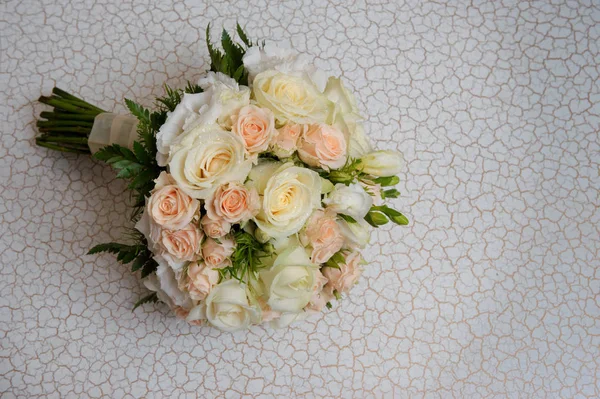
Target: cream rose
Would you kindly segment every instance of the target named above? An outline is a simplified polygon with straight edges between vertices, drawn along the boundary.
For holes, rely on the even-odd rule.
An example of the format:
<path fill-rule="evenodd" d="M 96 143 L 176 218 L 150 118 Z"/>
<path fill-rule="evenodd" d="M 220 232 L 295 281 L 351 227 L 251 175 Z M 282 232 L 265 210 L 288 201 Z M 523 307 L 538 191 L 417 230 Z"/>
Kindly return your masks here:
<path fill-rule="evenodd" d="M 242 184 L 238 183 L 229 183 L 219 187 L 205 203 L 205 208 L 209 217 L 214 220 L 223 220 L 232 223 L 249 220 L 256 215 L 260 207 L 260 200 L 256 189 L 249 189 Z"/>
<path fill-rule="evenodd" d="M 312 81 L 305 77 L 288 74 L 273 70 L 268 70 L 258 74 L 253 81 L 253 94 L 258 104 L 273 111 L 276 120 L 281 124 L 290 121 L 296 123 L 333 123 L 334 106 L 314 85 Z"/>
<path fill-rule="evenodd" d="M 213 268 L 218 267 L 224 263 L 232 254 L 235 247 L 235 243 L 233 239 L 229 237 L 223 237 L 217 240 L 211 238 L 207 238 L 202 245 L 202 254 L 206 264 Z"/>
<path fill-rule="evenodd" d="M 345 255 L 345 263 L 341 264 L 339 268 L 325 267 L 322 270 L 323 274 L 328 280 L 325 290 L 332 295 L 334 290 L 341 294 L 349 291 L 356 282 L 362 271 L 360 266 L 362 259 L 360 253 L 356 252 L 352 252 L 352 253 Z"/>
<path fill-rule="evenodd" d="M 304 248 L 297 246 L 287 249 L 277 256 L 271 268 L 260 272 L 260 278 L 264 285 L 266 294 L 268 298 L 267 303 L 272 310 L 283 312 L 298 312 L 304 308 L 309 302 L 312 296 L 317 279 L 318 266 L 311 262 Z"/>
<path fill-rule="evenodd" d="M 251 161 L 245 159 L 245 152 L 244 145 L 241 139 L 233 133 L 223 130 L 217 125 L 201 125 L 186 134 L 173 148 L 172 157 L 169 163 L 170 172 L 180 188 L 193 198 L 206 199 L 219 185 L 234 181 L 244 181 L 251 167 Z"/>
<path fill-rule="evenodd" d="M 175 230 L 181 229 L 191 222 L 198 210 L 199 206 L 199 201 L 182 192 L 172 177 L 165 172 L 162 172 L 156 181 L 156 185 L 146 204 L 146 210 L 153 222 L 166 229 Z"/>
<path fill-rule="evenodd" d="M 290 163 L 284 164 L 277 162 L 266 162 L 252 169 L 248 185 L 255 188 L 262 197 L 262 207 L 254 219 L 259 229 L 271 237 L 289 236 L 298 232 L 303 226 L 314 209 L 320 206 L 321 198 L 321 180 L 319 175 L 310 169 L 294 166 Z"/>
<path fill-rule="evenodd" d="M 199 254 L 200 244 L 203 238 L 203 234 L 202 231 L 192 224 L 189 224 L 182 229 L 178 230 L 169 230 L 165 229 L 161 231 L 160 245 L 164 250 L 161 255 L 171 262 L 193 261 L 197 259 Z"/>
<path fill-rule="evenodd" d="M 270 147 L 271 151 L 279 158 L 286 158 L 292 156 L 296 150 L 298 141 L 305 131 L 306 131 L 307 125 L 289 123 L 277 130 L 277 134 L 274 139 Z"/>
<path fill-rule="evenodd" d="M 204 303 L 197 306 L 191 310 L 187 318 L 188 321 L 192 321 L 206 319 L 214 326 L 224 331 L 231 332 L 247 328 L 253 323 L 260 323 L 261 319 L 260 308 L 246 286 L 233 279 L 222 282 L 215 286 L 207 297 Z"/>
<path fill-rule="evenodd" d="M 346 162 L 346 149 L 347 145 L 346 140 L 342 132 L 335 127 L 323 124 L 314 124 L 309 126 L 300 139 L 298 154 L 301 160 L 307 164 L 314 167 L 320 167 L 326 170 L 333 169 L 340 169 Z"/>
<path fill-rule="evenodd" d="M 404 158 L 402 153 L 389 150 L 379 150 L 366 154 L 361 158 L 362 164 L 362 172 L 375 176 L 380 176 L 385 177 L 397 175 L 404 168 Z"/>
<path fill-rule="evenodd" d="M 237 114 L 232 117 L 233 122 L 232 131 L 240 137 L 244 143 L 246 150 L 252 157 L 256 158 L 260 152 L 266 151 L 276 132 L 273 113 L 268 108 L 261 108 L 254 105 L 247 105 L 239 110 Z"/>
<path fill-rule="evenodd" d="M 204 231 L 208 237 L 215 238 L 219 238 L 224 236 L 230 232 L 232 224 L 222 219 L 211 219 L 208 215 L 204 215 L 201 220 L 201 224 Z"/>
<path fill-rule="evenodd" d="M 190 265 L 187 272 L 187 276 L 189 281 L 188 284 L 187 289 L 192 300 L 199 301 L 204 300 L 210 292 L 213 287 L 219 282 L 219 272 L 201 262 L 200 263 L 195 263 Z"/>
<path fill-rule="evenodd" d="M 351 184 L 347 186 L 339 182 L 323 201 L 329 210 L 350 216 L 357 220 L 363 219 L 370 209 L 373 203 L 372 197 L 364 190 L 360 184 L 356 183 Z"/>
<path fill-rule="evenodd" d="M 311 260 L 313 263 L 320 264 L 324 263 L 328 260 L 337 252 L 341 249 L 344 242 L 340 227 L 336 221 L 336 214 L 332 212 L 328 212 L 318 209 L 312 214 L 307 223 L 306 228 L 301 236 L 303 243 L 312 247 Z"/>

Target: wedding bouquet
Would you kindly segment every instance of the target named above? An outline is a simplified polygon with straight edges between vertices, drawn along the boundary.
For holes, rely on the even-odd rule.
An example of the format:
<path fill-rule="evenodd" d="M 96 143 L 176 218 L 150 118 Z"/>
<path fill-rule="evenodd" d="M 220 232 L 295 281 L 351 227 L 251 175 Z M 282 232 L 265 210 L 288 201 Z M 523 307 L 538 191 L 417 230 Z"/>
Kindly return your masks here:
<path fill-rule="evenodd" d="M 404 162 L 401 153 L 386 150 L 374 151 L 366 137 L 354 97 L 338 78 L 325 75 L 308 57 L 264 43 L 252 43 L 238 24 L 239 45 L 223 30 L 220 50 L 212 45 L 208 28 L 206 34 L 211 69 L 195 84 L 190 84 L 182 91 L 166 87 L 166 96 L 157 99 L 155 112 L 126 99 L 132 117 L 110 114 L 57 88 L 51 97 L 40 97 L 40 101 L 54 107 L 54 111 L 40 113 L 38 145 L 67 152 L 88 153 L 112 166 L 120 178 L 128 179 L 135 200 L 132 219 L 136 223 L 128 244 L 110 243 L 94 246 L 89 254 L 106 251 L 117 254 L 117 260 L 139 272 L 150 293 L 135 304 L 164 301 L 178 316 L 193 324 L 207 323 L 229 332 L 265 322 L 279 328 L 331 307 L 333 301 L 348 293 L 359 277 L 364 264 L 359 250 L 368 244 L 371 228 L 391 222 L 401 225 L 409 224 L 407 218 L 382 202 L 400 195 L 393 187 Z"/>

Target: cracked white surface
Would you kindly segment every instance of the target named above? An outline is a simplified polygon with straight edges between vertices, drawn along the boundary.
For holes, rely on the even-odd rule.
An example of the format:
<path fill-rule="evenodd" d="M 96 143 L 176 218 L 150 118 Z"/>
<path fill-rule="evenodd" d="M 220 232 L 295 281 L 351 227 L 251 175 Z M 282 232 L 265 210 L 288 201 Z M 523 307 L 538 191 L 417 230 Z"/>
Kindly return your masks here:
<path fill-rule="evenodd" d="M 0 4 L 0 125 L 0 393 L 3 398 L 70 397 L 282 397 L 575 398 L 600 396 L 600 197 L 600 80 L 600 3 L 593 1 L 494 2 L 374 1 L 276 1 L 268 7 L 265 1 L 196 2 L 138 1 L 16 1 Z M 212 329 L 189 327 L 161 307 L 130 310 L 143 291 L 139 281 L 109 255 L 97 257 L 83 255 L 92 244 L 118 238 L 126 226 L 127 195 L 109 168 L 87 158 L 53 153 L 34 146 L 34 117 L 43 109 L 34 100 L 57 84 L 109 110 L 125 111 L 121 99 L 128 96 L 149 106 L 164 81 L 178 87 L 207 69 L 204 31 L 207 23 L 232 28 L 237 17 L 254 38 L 276 39 L 316 56 L 321 67 L 342 75 L 357 94 L 371 134 L 378 147 L 402 149 L 409 163 L 399 188 L 404 196 L 395 203 L 414 221 L 409 228 L 383 228 L 374 236 L 366 257 L 371 262 L 359 286 L 322 318 L 280 332 L 257 328 L 232 335 Z"/>

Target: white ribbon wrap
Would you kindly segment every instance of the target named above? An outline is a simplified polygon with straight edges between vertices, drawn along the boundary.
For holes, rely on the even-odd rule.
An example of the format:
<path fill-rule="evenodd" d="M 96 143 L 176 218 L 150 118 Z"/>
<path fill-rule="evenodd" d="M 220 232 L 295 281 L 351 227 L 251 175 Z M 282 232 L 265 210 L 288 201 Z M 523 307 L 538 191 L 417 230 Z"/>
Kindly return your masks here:
<path fill-rule="evenodd" d="M 108 145 L 114 144 L 118 144 L 129 149 L 133 149 L 133 143 L 138 137 L 137 130 L 138 118 L 128 115 L 120 115 L 112 113 L 102 113 L 95 117 L 94 122 L 88 141 L 88 145 L 92 154 L 94 154 L 102 148 Z"/>

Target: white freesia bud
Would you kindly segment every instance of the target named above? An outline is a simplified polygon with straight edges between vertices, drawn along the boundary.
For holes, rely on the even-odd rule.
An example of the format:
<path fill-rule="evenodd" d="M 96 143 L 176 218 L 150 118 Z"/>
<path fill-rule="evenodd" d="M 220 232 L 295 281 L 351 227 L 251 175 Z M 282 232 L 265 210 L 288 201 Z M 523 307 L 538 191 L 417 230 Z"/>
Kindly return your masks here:
<path fill-rule="evenodd" d="M 215 286 L 210 292 L 204 303 L 197 306 L 191 310 L 186 321 L 192 321 L 206 319 L 214 326 L 224 331 L 231 332 L 248 328 L 250 324 L 261 322 L 260 312 L 260 308 L 246 287 L 237 281 L 232 279 L 223 282 Z"/>
<path fill-rule="evenodd" d="M 318 266 L 311 262 L 304 248 L 300 246 L 295 246 L 287 249 L 278 256 L 270 269 L 260 273 L 260 278 L 264 284 L 268 300 L 267 304 L 275 311 L 295 313 L 298 312 L 308 304 L 314 291 L 313 287 L 317 278 Z"/>
<path fill-rule="evenodd" d="M 370 238 L 371 226 L 363 219 L 359 219 L 354 222 L 349 222 L 342 219 L 337 221 L 339 222 L 341 233 L 345 240 L 345 246 L 351 248 L 364 248 L 369 242 Z"/>
<path fill-rule="evenodd" d="M 370 209 L 373 203 L 372 197 L 364 190 L 360 184 L 356 183 L 350 184 L 349 186 L 339 183 L 336 184 L 334 189 L 323 201 L 327 206 L 327 208 L 337 213 L 348 215 L 357 220 L 363 219 Z"/>
<path fill-rule="evenodd" d="M 404 167 L 404 158 L 402 153 L 389 150 L 382 150 L 376 151 L 367 154 L 361 158 L 362 162 L 362 170 L 363 172 L 374 176 L 385 177 L 397 175 Z"/>

